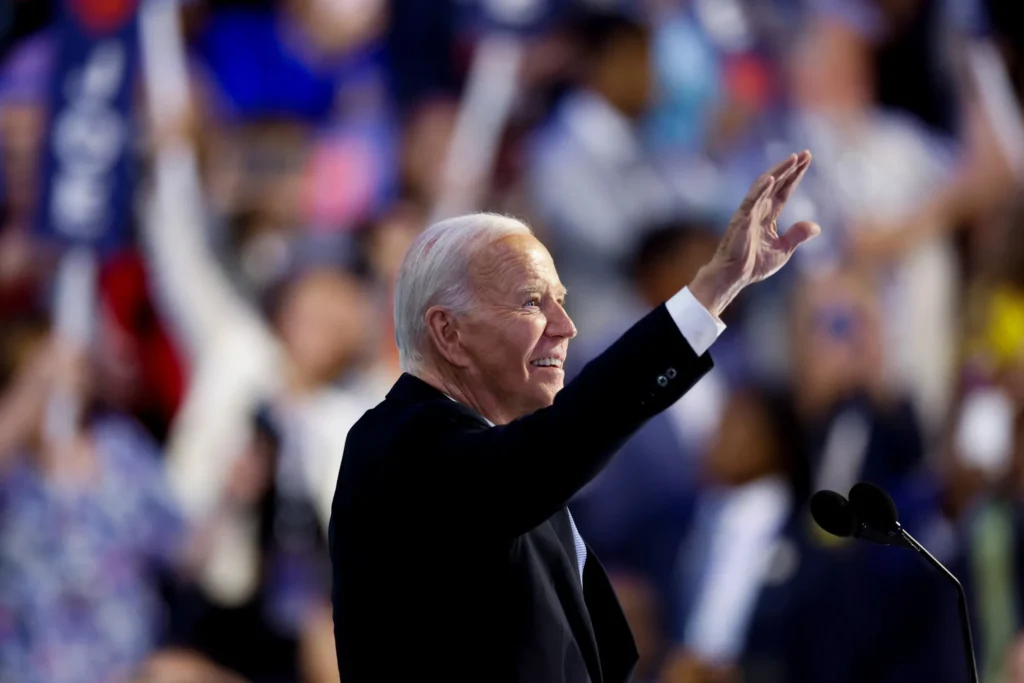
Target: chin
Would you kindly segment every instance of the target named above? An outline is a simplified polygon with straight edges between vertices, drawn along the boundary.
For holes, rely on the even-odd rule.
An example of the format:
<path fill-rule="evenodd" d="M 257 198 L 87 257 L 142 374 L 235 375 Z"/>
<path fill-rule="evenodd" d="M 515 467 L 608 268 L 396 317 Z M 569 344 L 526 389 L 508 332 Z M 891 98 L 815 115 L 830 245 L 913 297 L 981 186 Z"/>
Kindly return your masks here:
<path fill-rule="evenodd" d="M 540 388 L 538 393 L 544 407 L 547 407 L 553 404 L 556 395 L 563 387 L 563 383 L 559 382 L 557 385 L 549 383 Z"/>

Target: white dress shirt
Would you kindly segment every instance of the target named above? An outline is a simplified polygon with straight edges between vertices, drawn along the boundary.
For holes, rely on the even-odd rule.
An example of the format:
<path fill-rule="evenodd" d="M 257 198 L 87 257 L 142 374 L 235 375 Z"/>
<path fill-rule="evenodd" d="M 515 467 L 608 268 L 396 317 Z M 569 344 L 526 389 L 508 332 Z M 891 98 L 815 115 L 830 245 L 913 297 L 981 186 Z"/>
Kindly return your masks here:
<path fill-rule="evenodd" d="M 680 331 L 691 347 L 698 356 L 703 355 L 726 328 L 725 324 L 704 308 L 687 287 L 683 289 L 666 302 L 667 309 Z"/>

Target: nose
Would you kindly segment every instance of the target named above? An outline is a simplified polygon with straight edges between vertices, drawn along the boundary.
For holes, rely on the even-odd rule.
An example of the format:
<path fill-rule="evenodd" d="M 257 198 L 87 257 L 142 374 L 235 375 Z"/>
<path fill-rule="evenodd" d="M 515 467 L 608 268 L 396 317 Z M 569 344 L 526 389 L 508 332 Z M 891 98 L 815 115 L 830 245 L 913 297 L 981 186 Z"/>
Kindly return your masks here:
<path fill-rule="evenodd" d="M 547 319 L 547 326 L 546 333 L 550 336 L 567 339 L 573 339 L 577 334 L 577 330 L 572 320 L 561 304 L 554 302 L 552 310 Z"/>

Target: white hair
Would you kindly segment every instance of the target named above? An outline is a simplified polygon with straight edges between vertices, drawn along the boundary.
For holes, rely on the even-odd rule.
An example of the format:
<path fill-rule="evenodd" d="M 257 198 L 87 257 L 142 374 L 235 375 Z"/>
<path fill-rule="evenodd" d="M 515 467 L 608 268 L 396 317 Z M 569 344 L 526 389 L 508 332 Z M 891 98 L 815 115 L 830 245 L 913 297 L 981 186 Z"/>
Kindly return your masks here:
<path fill-rule="evenodd" d="M 469 281 L 470 264 L 481 251 L 504 237 L 515 234 L 533 234 L 526 224 L 512 217 L 493 213 L 475 213 L 447 219 L 430 226 L 416 238 L 406 253 L 398 273 L 394 297 L 394 326 L 401 370 L 417 375 L 425 369 L 427 336 L 426 312 L 433 306 L 441 306 L 457 314 L 466 313 L 474 303 L 474 293 Z"/>

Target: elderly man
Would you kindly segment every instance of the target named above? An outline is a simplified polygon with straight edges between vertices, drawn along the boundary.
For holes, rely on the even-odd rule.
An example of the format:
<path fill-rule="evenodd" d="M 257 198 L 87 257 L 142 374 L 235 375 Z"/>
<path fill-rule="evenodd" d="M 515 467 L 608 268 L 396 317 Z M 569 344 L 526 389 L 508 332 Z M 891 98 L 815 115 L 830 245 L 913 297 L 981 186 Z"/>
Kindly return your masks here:
<path fill-rule="evenodd" d="M 815 223 L 799 222 L 781 236 L 776 230 L 776 217 L 811 161 L 805 151 L 776 165 L 756 181 L 729 225 L 714 257 L 685 289 L 637 323 L 563 389 L 563 361 L 576 330 L 563 307 L 565 293 L 548 252 L 521 222 L 490 214 L 457 217 L 428 228 L 410 248 L 399 274 L 395 298 L 396 338 L 404 374 L 381 404 L 367 413 L 349 432 L 334 500 L 330 535 L 336 644 L 342 683 L 420 681 L 550 683 L 616 683 L 629 680 L 637 657 L 633 639 L 603 569 L 577 532 L 565 503 L 602 469 L 620 445 L 648 419 L 677 401 L 713 364 L 706 352 L 723 327 L 716 317 L 744 287 L 777 271 L 800 244 L 820 232 Z"/>

